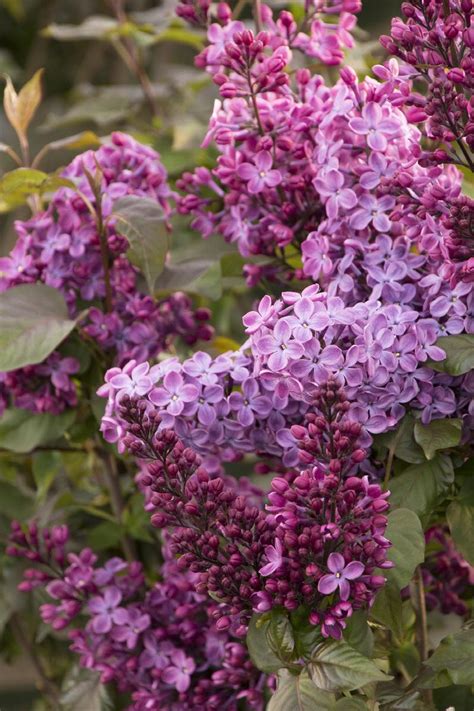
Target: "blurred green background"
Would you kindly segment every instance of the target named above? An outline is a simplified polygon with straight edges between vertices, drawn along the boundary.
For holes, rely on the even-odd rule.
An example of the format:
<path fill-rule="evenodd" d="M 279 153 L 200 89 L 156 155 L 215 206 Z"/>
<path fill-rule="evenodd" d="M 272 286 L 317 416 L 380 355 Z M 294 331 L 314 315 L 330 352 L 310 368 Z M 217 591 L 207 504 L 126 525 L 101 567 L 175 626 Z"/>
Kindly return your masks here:
<path fill-rule="evenodd" d="M 110 15 L 112 2 L 97 0 L 0 0 L 0 74 L 9 74 L 18 89 L 40 67 L 46 68 L 43 82 L 45 98 L 34 125 L 31 137 L 33 154 L 49 141 L 90 128 L 102 136 L 114 129 L 129 129 L 151 141 L 159 148 L 172 178 L 198 158 L 199 144 L 212 104 L 213 86 L 201 89 L 199 101 L 188 88 L 203 80 L 201 74 L 193 68 L 193 57 L 196 50 L 188 44 L 165 41 L 155 44 L 144 52 L 144 61 L 157 101 L 157 109 L 153 117 L 143 98 L 137 82 L 109 42 L 90 40 L 63 42 L 43 35 L 41 30 L 52 23 L 77 25 L 94 15 Z M 0 711 L 33 711 L 37 697 L 34 685 L 34 671 L 26 659 L 17 659 L 13 667 L 0 663 Z M 364 0 L 358 25 L 367 33 L 363 36 L 365 51 L 376 57 L 382 57 L 376 38 L 388 30 L 391 18 L 399 12 L 399 0 Z M 124 9 L 138 22 L 149 21 L 160 24 L 163 13 L 172 13 L 176 2 L 165 0 L 165 6 L 156 4 L 153 0 L 128 0 Z M 0 215 L 0 253 L 9 251 L 14 239 L 13 220 L 21 214 L 17 212 Z M 14 135 L 0 110 L 0 143 L 16 145 Z M 59 152 L 47 160 L 45 169 L 55 168 L 70 159 L 70 155 Z M 0 173 L 13 167 L 7 158 L 0 154 Z"/>

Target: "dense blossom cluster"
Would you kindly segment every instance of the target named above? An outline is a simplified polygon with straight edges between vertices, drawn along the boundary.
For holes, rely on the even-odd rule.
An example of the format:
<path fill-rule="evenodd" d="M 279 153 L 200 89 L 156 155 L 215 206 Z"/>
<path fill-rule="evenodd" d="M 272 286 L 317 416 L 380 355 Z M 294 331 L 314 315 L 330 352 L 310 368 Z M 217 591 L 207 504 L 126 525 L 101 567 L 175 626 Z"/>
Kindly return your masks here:
<path fill-rule="evenodd" d="M 422 571 L 428 609 L 438 609 L 445 614 L 452 613 L 464 616 L 468 613 L 468 601 L 472 596 L 472 592 L 474 585 L 474 568 L 457 551 L 446 527 L 434 526 L 426 531 L 427 556 L 422 566 Z"/>
<path fill-rule="evenodd" d="M 158 301 L 140 290 L 137 270 L 127 258 L 128 241 L 116 232 L 112 209 L 115 201 L 128 195 L 151 198 L 160 204 L 165 216 L 169 215 L 171 194 L 165 171 L 156 152 L 123 134 L 114 133 L 110 140 L 95 152 L 89 151 L 75 158 L 62 173 L 63 177 L 73 182 L 76 187 L 63 187 L 55 193 L 47 209 L 25 222 L 16 222 L 18 240 L 10 255 L 0 260 L 0 289 L 5 290 L 21 284 L 41 282 L 60 290 L 66 299 L 71 317 L 77 317 L 85 308 L 90 307 L 80 324 L 85 338 L 92 339 L 111 360 L 122 363 L 132 358 L 143 360 L 155 356 L 167 346 L 172 337 L 181 336 L 190 345 L 200 338 L 207 339 L 213 334 L 208 324 L 209 312 L 205 309 L 194 310 L 188 296 L 178 293 Z M 70 378 L 78 369 L 78 361 L 55 354 L 39 366 L 2 375 L 2 392 L 10 392 L 15 405 L 40 411 L 57 412 L 74 403 L 75 387 Z M 100 235 L 101 224 L 105 231 L 111 302 L 107 304 L 107 282 L 105 277 Z M 90 177 L 97 175 L 99 180 L 100 204 L 90 182 Z"/>
<path fill-rule="evenodd" d="M 103 683 L 113 682 L 119 691 L 129 693 L 133 700 L 128 709 L 132 711 L 214 710 L 224 708 L 237 711 L 240 699 L 245 699 L 250 709 L 262 710 L 266 679 L 250 662 L 245 646 L 229 632 L 216 626 L 212 613 L 217 604 L 195 591 L 194 575 L 178 569 L 166 546 L 163 551 L 166 560 L 161 569 L 162 581 L 148 586 L 139 563 L 127 563 L 119 558 L 112 558 L 99 565 L 95 554 L 87 548 L 76 554 L 65 552 L 69 531 L 63 526 L 39 530 L 33 524 L 25 531 L 15 522 L 8 554 L 34 562 L 36 568 L 27 570 L 19 589 L 26 591 L 43 586 L 52 600 L 41 607 L 41 618 L 56 630 L 63 629 L 80 620 L 81 626 L 70 631 L 71 647 L 86 668 L 99 671 Z"/>
<path fill-rule="evenodd" d="M 252 451 L 282 458 L 287 467 L 298 463 L 298 444 L 291 430 L 292 425 L 303 424 L 304 414 L 315 407 L 314 389 L 333 377 L 344 387 L 351 409 L 351 418 L 365 426 L 365 444 L 371 441 L 368 435 L 384 432 L 393 427 L 403 418 L 408 404 L 419 411 L 423 422 L 454 415 L 465 418 L 467 431 L 472 425 L 474 380 L 471 374 L 456 378 L 435 372 L 428 366 L 427 359 L 443 360 L 445 353 L 436 343 L 444 318 L 421 317 L 408 303 L 382 306 L 379 299 L 347 307 L 341 298 L 329 295 L 314 285 L 301 292 L 285 292 L 275 301 L 265 295 L 255 310 L 243 316 L 249 339 L 240 351 L 225 354 L 214 359 L 201 351 L 182 363 L 175 359 L 168 359 L 153 367 L 131 361 L 123 369 L 113 368 L 106 375 L 106 382 L 98 392 L 108 400 L 101 428 L 106 439 L 122 446 L 123 424 L 119 405 L 124 395 L 135 395 L 146 399 L 148 411 L 154 411 L 162 420 L 162 427 L 173 427 L 180 437 L 203 456 L 207 467 L 214 471 L 223 459 L 231 460 L 243 453 Z M 471 330 L 471 320 L 461 298 L 445 302 L 449 313 L 452 305 L 461 315 L 447 318 L 446 323 L 454 319 L 462 322 L 462 329 Z M 468 285 L 458 285 L 460 294 Z M 439 296 L 440 310 L 444 296 Z M 436 308 L 435 298 L 430 307 Z"/>
<path fill-rule="evenodd" d="M 356 23 L 355 14 L 361 10 L 361 0 L 310 0 L 305 3 L 303 15 L 298 21 L 288 10 L 281 11 L 275 19 L 269 5 L 261 4 L 258 8 L 259 16 L 255 18 L 257 27 L 265 32 L 258 35 L 257 42 L 271 43 L 272 50 L 283 47 L 297 50 L 325 65 L 338 65 L 343 61 L 345 48 L 350 48 L 355 45 L 351 33 Z M 190 24 L 206 29 L 210 45 L 196 59 L 196 65 L 207 66 L 212 73 L 217 72 L 219 67 L 236 67 L 225 60 L 227 42 L 236 41 L 236 33 L 245 33 L 245 24 L 233 18 L 232 11 L 228 4 L 223 2 L 213 5 L 207 0 L 183 0 L 177 6 L 177 14 Z M 263 67 L 259 67 L 260 79 L 264 76 Z M 271 61 L 267 68 L 273 69 Z M 237 59 L 234 53 L 233 60 Z M 271 82 L 266 84 L 267 89 Z"/>
<path fill-rule="evenodd" d="M 318 462 L 300 473 L 291 471 L 273 480 L 266 512 L 257 496 L 246 488 L 243 495 L 233 480 L 210 476 L 193 450 L 185 447 L 172 430 L 164 428 L 158 413 L 150 409 L 146 400 L 123 393 L 119 405 L 123 426 L 122 445 L 147 465 L 139 480 L 146 493 L 152 524 L 160 528 L 171 528 L 170 549 L 179 556 L 178 565 L 199 574 L 196 591 L 206 592 L 222 604 L 216 612 L 218 629 L 232 628 L 238 636 L 245 634 L 250 614 L 281 606 L 291 611 L 305 604 L 310 611 L 310 622 L 321 625 L 322 635 L 340 638 L 346 619 L 356 609 L 370 606 L 378 589 L 386 581 L 375 569 L 391 567 L 386 557 L 390 542 L 384 538 L 388 492 L 383 493 L 379 485 L 371 485 L 366 477 L 349 476 L 351 472 L 367 455 L 359 445 L 360 426 L 348 418 L 349 409 L 343 391 L 332 380 L 314 394 L 315 407 L 322 414 L 308 417 L 307 427 L 294 426 L 294 434 L 300 443 L 301 463 Z"/>
<path fill-rule="evenodd" d="M 292 466 L 299 460 L 296 443 L 289 433 L 289 425 L 301 422 L 308 405 L 293 398 L 287 384 L 282 382 L 276 388 L 272 382 L 253 377 L 254 362 L 252 358 L 243 350 L 224 354 L 213 359 L 206 353 L 198 351 L 190 358 L 181 362 L 173 357 L 151 367 L 146 363 L 131 361 L 122 368 L 114 367 L 106 373 L 106 382 L 97 392 L 108 399 L 101 427 L 105 440 L 118 443 L 119 449 L 123 449 L 123 437 L 126 426 L 123 421 L 120 404 L 124 396 L 138 396 L 147 402 L 148 410 L 159 416 L 163 427 L 172 428 L 186 444 L 202 455 L 209 472 L 219 469 L 222 461 L 232 461 L 245 453 L 256 452 L 280 458 L 284 455 L 284 464 Z"/>
<path fill-rule="evenodd" d="M 421 163 L 428 165 L 451 163 L 462 166 L 468 171 L 474 172 L 474 100 L 472 94 L 474 86 L 474 7 L 471 0 L 412 0 L 401 5 L 405 20 L 396 17 L 392 22 L 391 36 L 381 37 L 382 44 L 408 66 L 412 77 L 424 81 L 428 92 L 423 96 L 417 95 L 417 105 L 426 118 L 425 131 L 428 137 L 438 142 L 438 150 L 427 150 L 422 154 Z M 474 226 L 472 222 L 474 203 L 469 197 L 452 195 L 447 196 L 449 201 L 441 215 L 441 224 L 448 234 L 441 242 L 444 258 L 449 260 L 444 269 L 454 282 L 459 280 L 472 282 L 474 278 Z"/>

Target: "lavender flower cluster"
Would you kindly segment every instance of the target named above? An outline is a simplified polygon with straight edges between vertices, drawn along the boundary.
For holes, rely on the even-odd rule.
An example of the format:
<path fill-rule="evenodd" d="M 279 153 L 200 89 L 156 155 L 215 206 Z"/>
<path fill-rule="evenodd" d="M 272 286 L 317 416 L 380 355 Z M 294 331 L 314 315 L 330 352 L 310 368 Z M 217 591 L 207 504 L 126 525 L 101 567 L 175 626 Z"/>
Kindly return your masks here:
<path fill-rule="evenodd" d="M 64 187 L 56 191 L 47 209 L 25 222 L 16 222 L 18 241 L 8 257 L 0 259 L 0 287 L 3 291 L 20 284 L 41 282 L 59 289 L 66 299 L 71 317 L 77 317 L 84 308 L 89 307 L 86 317 L 81 322 L 81 333 L 87 339 L 92 339 L 113 362 L 124 363 L 133 358 L 144 360 L 158 355 L 176 335 L 190 344 L 211 338 L 212 330 L 207 323 L 210 313 L 205 309 L 194 310 L 188 296 L 178 292 L 158 302 L 140 290 L 137 270 L 126 257 L 129 242 L 116 231 L 112 208 L 114 201 L 128 195 L 151 198 L 161 205 L 165 215 L 169 215 L 172 194 L 168 185 L 166 172 L 156 152 L 123 134 L 114 133 L 108 142 L 96 151 L 89 151 L 75 158 L 63 172 L 63 177 L 74 182 L 75 188 Z M 55 353 L 42 364 L 1 375 L 1 392 L 3 401 L 9 393 L 16 407 L 56 413 L 76 403 L 75 386 L 70 377 L 79 369 L 78 360 Z M 106 232 L 112 302 L 105 306 L 106 286 L 97 222 L 90 207 L 100 212 Z M 101 205 L 97 203 L 87 175 L 95 175 L 100 170 Z"/>
<path fill-rule="evenodd" d="M 275 302 L 268 296 L 263 297 L 256 310 L 245 315 L 243 321 L 250 338 L 240 351 L 225 354 L 213 360 L 207 354 L 199 352 L 182 363 L 173 358 L 152 367 L 132 361 L 122 369 L 112 368 L 106 375 L 106 383 L 97 391 L 108 399 L 101 429 L 107 441 L 122 444 L 124 426 L 119 405 L 124 395 L 142 397 L 147 403 L 148 412 L 156 412 L 165 428 L 173 428 L 186 444 L 200 453 L 209 471 L 217 471 L 222 460 L 232 460 L 247 452 L 255 452 L 282 459 L 287 467 L 298 463 L 298 443 L 291 430 L 292 425 L 302 424 L 305 414 L 315 406 L 314 389 L 334 377 L 344 388 L 351 407 L 351 418 L 364 426 L 365 435 L 364 446 L 370 443 L 370 435 L 387 431 L 402 419 L 408 406 L 419 411 L 423 423 L 449 416 L 464 417 L 467 432 L 472 426 L 474 381 L 472 373 L 459 377 L 436 373 L 427 364 L 428 359 L 442 360 L 446 354 L 435 342 L 442 331 L 435 318 L 422 316 L 408 304 L 390 304 L 383 307 L 378 299 L 346 306 L 340 297 L 330 296 L 314 284 L 300 292 L 285 292 Z M 472 324 L 462 300 L 451 303 L 464 314 L 463 324 Z"/>
<path fill-rule="evenodd" d="M 422 566 L 423 581 L 426 593 L 426 602 L 429 610 L 438 609 L 445 614 L 453 613 L 464 617 L 469 613 L 468 601 L 472 596 L 472 592 L 474 585 L 474 568 L 457 551 L 449 534 L 447 527 L 438 525 L 428 529 L 425 534 L 427 549 L 426 559 Z"/>
<path fill-rule="evenodd" d="M 426 95 L 417 96 L 417 104 L 426 117 L 425 134 L 437 143 L 439 147 L 435 150 L 423 151 L 420 162 L 425 165 L 434 165 L 450 163 L 461 166 L 469 172 L 474 172 L 474 104 L 472 93 L 474 86 L 474 8 L 471 0 L 412 0 L 402 4 L 404 19 L 396 18 L 392 21 L 391 36 L 381 37 L 382 44 L 393 54 L 402 60 L 412 77 L 423 82 L 427 90 Z M 458 280 L 472 282 L 474 278 L 474 226 L 472 220 L 474 201 L 466 196 L 450 195 L 449 205 L 435 215 L 448 235 L 439 242 L 446 262 L 443 271 L 454 283 Z M 414 202 L 410 184 L 403 187 L 411 190 L 404 196 L 408 206 Z"/>
<path fill-rule="evenodd" d="M 314 406 L 319 415 L 309 414 L 306 427 L 293 426 L 294 435 L 300 444 L 302 466 L 312 461 L 317 463 L 299 473 L 291 470 L 274 479 L 266 512 L 257 496 L 241 495 L 235 483 L 220 476 L 210 476 L 195 451 L 184 446 L 174 431 L 165 428 L 158 412 L 150 408 L 147 399 L 123 393 L 118 406 L 121 412 L 123 446 L 146 465 L 138 480 L 145 489 L 152 525 L 170 530 L 170 548 L 178 557 L 178 565 L 199 575 L 196 588 L 199 593 L 207 593 L 221 605 L 215 612 L 218 629 L 233 629 L 237 636 L 245 635 L 250 614 L 282 606 L 290 612 L 303 605 L 310 610 L 309 622 L 321 626 L 321 636 L 340 638 L 347 618 L 357 609 L 369 607 L 386 579 L 375 570 L 391 567 L 386 555 L 391 544 L 383 535 L 387 524 L 388 494 L 364 477 L 350 475 L 367 456 L 359 442 L 362 427 L 350 419 L 350 408 L 343 391 L 332 379 L 314 394 Z"/>
<path fill-rule="evenodd" d="M 165 543 L 163 551 L 165 561 L 161 570 L 163 581 L 148 585 L 139 562 L 127 563 L 119 558 L 112 558 L 99 565 L 95 554 L 88 548 L 77 554 L 65 551 L 69 533 L 66 526 L 60 526 L 39 531 L 33 523 L 24 531 L 18 523 L 14 523 L 8 553 L 34 563 L 36 568 L 26 570 L 20 589 L 26 591 L 39 587 L 44 588 L 53 601 L 42 605 L 40 610 L 43 621 L 56 630 L 62 630 L 79 621 L 81 625 L 69 631 L 72 651 L 78 655 L 82 666 L 100 672 L 101 683 L 113 683 L 119 691 L 130 694 L 132 699 L 129 711 L 213 710 L 222 708 L 237 711 L 240 700 L 245 699 L 249 709 L 262 710 L 266 679 L 251 663 L 245 646 L 230 632 L 216 626 L 213 616 L 215 605 L 205 596 L 195 592 L 195 575 L 179 570 Z"/>
<path fill-rule="evenodd" d="M 351 33 L 356 23 L 356 13 L 360 12 L 362 5 L 361 0 L 311 0 L 305 2 L 303 16 L 297 22 L 290 11 L 281 11 L 275 20 L 269 5 L 262 4 L 258 9 L 257 25 L 267 32 L 273 49 L 284 47 L 298 50 L 308 57 L 329 66 L 342 64 L 344 56 L 344 49 L 354 47 L 354 40 Z M 196 64 L 201 67 L 207 65 L 213 74 L 216 70 L 212 67 L 219 65 L 227 42 L 232 39 L 234 34 L 245 30 L 244 22 L 233 19 L 233 12 L 227 3 L 221 2 L 213 6 L 209 0 L 183 0 L 177 7 L 177 15 L 190 24 L 207 30 L 207 35 L 210 45 L 196 59 Z"/>

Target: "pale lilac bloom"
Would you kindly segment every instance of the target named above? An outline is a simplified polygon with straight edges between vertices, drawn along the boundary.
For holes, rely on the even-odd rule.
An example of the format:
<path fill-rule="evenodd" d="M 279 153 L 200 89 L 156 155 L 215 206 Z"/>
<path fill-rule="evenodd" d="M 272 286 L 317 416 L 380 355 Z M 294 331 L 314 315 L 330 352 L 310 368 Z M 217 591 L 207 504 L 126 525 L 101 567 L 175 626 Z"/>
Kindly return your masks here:
<path fill-rule="evenodd" d="M 369 155 L 367 170 L 364 170 L 360 177 L 360 185 L 367 190 L 372 190 L 380 184 L 382 178 L 388 178 L 392 177 L 396 169 L 396 162 L 389 163 L 384 155 L 378 152 L 374 152 Z"/>
<path fill-rule="evenodd" d="M 246 426 L 250 426 L 255 420 L 255 416 L 262 417 L 267 417 L 272 409 L 272 403 L 269 397 L 261 395 L 258 381 L 254 378 L 248 378 L 242 384 L 242 393 L 238 392 L 231 393 L 228 400 L 230 405 L 233 410 L 237 411 L 237 418 L 241 425 Z"/>
<path fill-rule="evenodd" d="M 274 305 L 272 299 L 269 295 L 265 295 L 260 301 L 256 311 L 251 311 L 244 315 L 242 320 L 245 327 L 246 333 L 251 334 L 259 330 L 262 326 L 266 325 L 274 314 L 278 309 L 278 302 Z"/>
<path fill-rule="evenodd" d="M 162 680 L 173 686 L 181 693 L 185 692 L 189 688 L 191 681 L 191 674 L 195 671 L 196 667 L 194 660 L 190 657 L 187 657 L 182 650 L 177 649 L 171 653 L 170 660 L 172 664 L 164 669 L 161 676 Z"/>
<path fill-rule="evenodd" d="M 359 135 L 367 136 L 367 144 L 372 150 L 379 151 L 385 151 L 388 145 L 387 136 L 392 137 L 400 131 L 400 124 L 397 120 L 384 118 L 381 106 L 375 102 L 368 102 L 362 109 L 362 117 L 352 118 L 349 122 L 349 128 Z"/>
<path fill-rule="evenodd" d="M 139 635 L 147 629 L 151 625 L 151 620 L 149 614 L 142 614 L 141 610 L 137 608 L 127 608 L 119 607 L 114 611 L 113 620 L 115 626 L 112 632 L 113 638 L 120 642 L 126 642 L 128 649 L 133 649 L 137 643 Z"/>
<path fill-rule="evenodd" d="M 90 624 L 93 631 L 98 634 L 104 634 L 110 631 L 115 620 L 115 616 L 116 610 L 121 601 L 122 597 L 120 590 L 116 587 L 108 587 L 103 590 L 103 595 L 94 597 L 88 602 L 88 608 L 93 615 Z"/>
<path fill-rule="evenodd" d="M 283 550 L 281 541 L 277 537 L 273 546 L 271 545 L 265 547 L 265 556 L 268 562 L 258 570 L 259 574 L 265 577 L 270 575 L 280 568 L 283 560 Z"/>
<path fill-rule="evenodd" d="M 149 395 L 150 401 L 159 407 L 163 407 L 171 416 L 175 417 L 179 415 L 183 412 L 185 405 L 196 400 L 199 395 L 199 390 L 194 384 L 186 384 L 181 374 L 175 371 L 170 371 L 165 376 L 161 386 L 152 390 Z"/>
<path fill-rule="evenodd" d="M 326 315 L 324 307 L 322 303 L 312 301 L 308 298 L 303 298 L 295 303 L 293 310 L 293 315 L 286 318 L 293 328 L 293 335 L 296 340 L 301 343 L 305 343 L 314 337 L 314 332 L 320 330 L 321 326 L 326 323 Z M 321 313 L 324 313 L 323 320 L 321 320 Z"/>
<path fill-rule="evenodd" d="M 340 208 L 347 210 L 354 208 L 357 203 L 357 197 L 355 193 L 352 189 L 344 187 L 344 175 L 340 172 L 336 170 L 330 170 L 322 177 L 316 178 L 313 182 L 315 188 L 322 196 L 327 198 L 325 205 L 327 214 L 329 218 L 337 218 Z"/>
<path fill-rule="evenodd" d="M 350 581 L 357 579 L 363 574 L 364 569 L 364 565 L 357 561 L 353 561 L 346 565 L 343 556 L 339 553 L 331 553 L 328 558 L 328 568 L 331 572 L 320 579 L 318 583 L 318 591 L 325 595 L 331 595 L 338 587 L 341 600 L 345 601 L 348 600 L 350 593 Z"/>
<path fill-rule="evenodd" d="M 126 394 L 130 396 L 136 395 L 141 396 L 146 395 L 153 388 L 154 382 L 153 377 L 153 372 L 150 372 L 150 365 L 146 362 L 136 365 L 136 361 L 132 360 L 123 369 L 117 368 L 112 368 L 106 373 L 105 380 L 111 387 L 120 392 L 120 396 Z M 98 391 L 99 396 L 104 393 L 106 386 L 102 386 Z"/>
<path fill-rule="evenodd" d="M 242 163 L 237 170 L 237 175 L 248 182 L 248 189 L 249 193 L 254 194 L 261 192 L 267 187 L 273 188 L 281 182 L 282 178 L 281 174 L 278 170 L 272 169 L 273 160 L 269 151 L 261 151 L 255 155 L 255 164 L 247 162 Z"/>
<path fill-rule="evenodd" d="M 355 229 L 360 230 L 364 229 L 371 223 L 380 232 L 388 232 L 392 224 L 386 213 L 392 210 L 395 205 L 395 200 L 391 195 L 386 195 L 378 199 L 370 194 L 365 194 L 360 197 L 358 203 L 359 207 L 355 210 L 350 219 L 350 225 Z"/>
<path fill-rule="evenodd" d="M 204 387 L 196 402 L 196 408 L 198 421 L 205 426 L 210 426 L 216 420 L 217 414 L 215 405 L 223 400 L 224 396 L 223 388 L 219 385 L 210 385 Z"/>
<path fill-rule="evenodd" d="M 266 335 L 258 339 L 256 346 L 259 353 L 268 356 L 268 366 L 270 370 L 277 371 L 283 370 L 288 364 L 289 360 L 295 360 L 299 358 L 303 355 L 304 351 L 303 345 L 291 339 L 291 327 L 287 320 L 281 319 L 276 325 L 272 334 Z"/>

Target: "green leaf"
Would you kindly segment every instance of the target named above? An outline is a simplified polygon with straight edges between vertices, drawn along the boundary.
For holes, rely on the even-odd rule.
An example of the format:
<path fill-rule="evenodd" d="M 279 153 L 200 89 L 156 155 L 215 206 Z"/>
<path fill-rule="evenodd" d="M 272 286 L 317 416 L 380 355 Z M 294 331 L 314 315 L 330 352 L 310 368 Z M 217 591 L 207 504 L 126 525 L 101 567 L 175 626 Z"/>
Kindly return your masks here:
<path fill-rule="evenodd" d="M 436 345 L 444 350 L 446 354 L 446 359 L 442 361 L 429 361 L 429 366 L 439 372 L 445 372 L 454 376 L 465 374 L 474 368 L 474 334 L 459 334 L 461 335 L 446 336 L 442 337 L 437 340 Z"/>
<path fill-rule="evenodd" d="M 294 655 L 295 645 L 294 635 L 291 623 L 286 612 L 275 607 L 270 614 L 270 621 L 266 631 L 266 635 L 269 646 L 279 658 L 286 660 L 291 661 Z"/>
<path fill-rule="evenodd" d="M 74 666 L 65 679 L 63 687 L 63 692 L 60 699 L 61 707 L 65 711 L 105 711 L 110 708 L 106 687 L 100 682 L 100 675 L 94 672 Z"/>
<path fill-rule="evenodd" d="M 358 652 L 346 642 L 332 640 L 323 643 L 316 648 L 308 668 L 309 675 L 318 688 L 328 691 L 349 691 L 358 689 L 371 682 L 384 681 L 390 679 L 372 661 Z"/>
<path fill-rule="evenodd" d="M 420 422 L 415 422 L 414 435 L 416 441 L 422 448 L 428 460 L 433 459 L 437 451 L 457 446 L 461 439 L 462 423 L 462 419 L 440 419 L 431 421 L 428 425 L 424 425 Z"/>
<path fill-rule="evenodd" d="M 0 371 L 7 371 L 42 362 L 67 336 L 75 326 L 75 321 L 70 319 L 65 301 L 61 293 L 52 287 L 41 284 L 26 284 L 14 287 L 0 294 Z"/>
<path fill-rule="evenodd" d="M 179 27 L 171 27 L 156 36 L 155 41 L 158 42 L 170 42 L 182 44 L 185 44 L 199 50 L 203 49 L 204 45 L 203 36 L 185 28 Z"/>
<path fill-rule="evenodd" d="M 5 515 L 10 519 L 16 519 L 22 521 L 26 521 L 32 516 L 34 508 L 34 500 L 15 485 L 8 482 L 0 481 L 0 513 Z"/>
<path fill-rule="evenodd" d="M 37 447 L 56 441 L 72 424 L 76 415 L 75 411 L 67 411 L 59 415 L 55 415 L 44 413 L 33 413 L 26 410 L 10 409 L 5 411 L 0 420 L 0 447 L 17 453 L 28 453 Z"/>
<path fill-rule="evenodd" d="M 438 647 L 427 661 L 426 664 L 437 673 L 438 682 L 440 686 L 446 686 L 450 684 L 468 685 L 469 686 L 474 685 L 474 629 L 466 629 L 443 639 Z M 447 683 L 442 683 L 443 679 Z"/>
<path fill-rule="evenodd" d="M 448 507 L 446 512 L 447 520 L 454 543 L 456 547 L 464 558 L 472 565 L 474 565 L 474 494 L 467 496 L 462 496 L 462 489 L 459 498 L 451 502 Z"/>
<path fill-rule="evenodd" d="M 278 673 L 278 680 L 277 689 L 271 698 L 267 707 L 267 711 L 317 711 L 333 711 L 335 702 L 334 696 L 322 690 L 318 689 L 308 676 L 306 672 L 302 672 L 298 675 L 294 675 L 285 670 Z"/>
<path fill-rule="evenodd" d="M 117 201 L 113 207 L 113 215 L 116 220 L 116 229 L 127 238 L 130 246 L 127 255 L 131 262 L 140 269 L 146 280 L 150 293 L 153 293 L 157 279 L 163 271 L 169 247 L 169 237 L 164 214 L 162 209 L 158 203 L 150 198 L 127 196 Z"/>
<path fill-rule="evenodd" d="M 392 547 L 388 550 L 388 558 L 395 563 L 395 568 L 385 571 L 387 579 L 397 585 L 401 589 L 409 583 L 417 566 L 424 561 L 425 547 L 425 539 L 421 523 L 417 515 L 409 509 L 400 508 L 388 513 L 388 523 L 385 535 L 392 543 Z"/>
<path fill-rule="evenodd" d="M 403 612 L 401 595 L 398 586 L 393 583 L 388 582 L 377 594 L 375 601 L 370 610 L 370 618 L 391 630 L 399 640 L 403 635 Z"/>
<path fill-rule="evenodd" d="M 164 270 L 160 281 L 159 288 L 165 290 L 184 290 L 191 293 L 200 294 L 214 300 L 219 299 L 222 294 L 222 277 L 220 261 L 209 259 L 194 259 L 167 266 Z"/>
<path fill-rule="evenodd" d="M 424 462 L 426 458 L 423 451 L 415 440 L 414 433 L 415 419 L 411 414 L 407 414 L 396 429 L 379 435 L 374 438 L 376 446 L 380 446 L 388 450 L 392 450 L 398 459 L 407 462 L 415 464 Z"/>
<path fill-rule="evenodd" d="M 361 698 L 355 697 L 349 698 L 343 698 L 336 702 L 334 709 L 334 711 L 367 711 L 368 707 L 366 703 Z"/>
<path fill-rule="evenodd" d="M 32 462 L 32 471 L 37 490 L 37 497 L 40 501 L 43 500 L 57 475 L 62 465 L 62 459 L 59 452 L 51 451 L 38 452 L 33 455 Z"/>
<path fill-rule="evenodd" d="M 246 638 L 246 642 L 250 657 L 257 668 L 262 671 L 270 674 L 276 672 L 284 666 L 284 662 L 271 650 L 268 643 L 266 631 L 270 623 L 268 617 L 256 614 L 254 614 L 250 622 Z"/>
<path fill-rule="evenodd" d="M 77 134 L 53 141 L 46 145 L 48 150 L 62 150 L 66 149 L 76 151 L 82 151 L 91 148 L 99 147 L 101 143 L 99 136 L 90 130 L 86 130 Z"/>
<path fill-rule="evenodd" d="M 423 463 L 413 465 L 405 469 L 402 474 L 390 480 L 389 487 L 391 492 L 390 501 L 392 507 L 405 507 L 415 512 L 421 517 L 431 512 L 437 504 L 440 498 L 446 494 L 454 480 L 454 470 L 451 460 L 443 455 L 437 455 L 434 459 Z"/>
<path fill-rule="evenodd" d="M 347 624 L 343 634 L 345 641 L 366 657 L 372 657 L 374 643 L 373 634 L 367 622 L 367 613 L 359 610 L 354 613 L 347 621 Z"/>
<path fill-rule="evenodd" d="M 33 194 L 41 194 L 52 192 L 60 187 L 75 187 L 71 181 L 56 175 L 51 175 L 35 169 L 25 168 L 19 168 L 5 174 L 0 181 L 0 213 L 8 212 L 26 203 L 28 197 Z"/>

